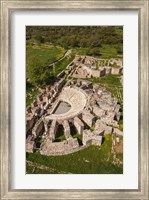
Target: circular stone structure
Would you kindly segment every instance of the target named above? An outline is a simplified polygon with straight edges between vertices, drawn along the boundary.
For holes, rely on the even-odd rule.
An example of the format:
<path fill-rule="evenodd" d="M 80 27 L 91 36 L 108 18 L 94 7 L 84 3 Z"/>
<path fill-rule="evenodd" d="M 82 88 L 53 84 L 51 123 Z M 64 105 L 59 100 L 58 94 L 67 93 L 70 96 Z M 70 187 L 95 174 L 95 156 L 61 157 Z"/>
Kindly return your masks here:
<path fill-rule="evenodd" d="M 73 118 L 81 113 L 85 107 L 87 102 L 87 96 L 85 92 L 79 88 L 77 88 L 65 87 L 62 91 L 58 99 L 58 100 L 54 106 L 50 114 L 44 118 L 47 120 L 66 120 L 72 118 Z M 67 112 L 63 112 L 63 113 L 56 114 L 56 110 L 61 102 L 63 102 L 67 103 L 70 107 Z"/>

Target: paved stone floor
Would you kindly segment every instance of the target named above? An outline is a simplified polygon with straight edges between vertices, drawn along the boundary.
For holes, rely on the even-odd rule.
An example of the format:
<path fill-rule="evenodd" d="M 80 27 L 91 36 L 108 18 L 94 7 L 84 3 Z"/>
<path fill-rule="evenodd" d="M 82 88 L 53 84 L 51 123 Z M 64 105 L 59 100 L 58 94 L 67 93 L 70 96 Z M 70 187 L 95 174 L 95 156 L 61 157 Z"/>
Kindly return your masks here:
<path fill-rule="evenodd" d="M 58 106 L 55 110 L 53 114 L 60 114 L 68 112 L 71 108 L 71 105 L 67 104 L 69 103 L 64 102 L 60 102 L 58 105 Z"/>

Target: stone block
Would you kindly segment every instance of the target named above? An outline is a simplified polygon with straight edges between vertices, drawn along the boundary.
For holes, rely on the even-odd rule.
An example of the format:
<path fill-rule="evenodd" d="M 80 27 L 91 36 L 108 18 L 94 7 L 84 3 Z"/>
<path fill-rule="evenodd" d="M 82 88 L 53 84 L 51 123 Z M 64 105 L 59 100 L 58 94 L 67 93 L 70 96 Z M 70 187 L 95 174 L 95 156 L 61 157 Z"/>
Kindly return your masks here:
<path fill-rule="evenodd" d="M 34 100 L 32 104 L 32 107 L 36 107 L 38 104 L 37 105 L 37 100 Z"/>
<path fill-rule="evenodd" d="M 92 77 L 99 77 L 100 76 L 100 72 L 101 71 L 97 70 L 92 69 L 92 74 L 91 72 Z"/>
<path fill-rule="evenodd" d="M 57 126 L 57 121 L 55 120 L 53 120 L 51 124 L 51 126 L 49 130 L 49 136 L 50 140 L 54 141 L 55 139 L 57 127 L 58 125 Z"/>
<path fill-rule="evenodd" d="M 33 129 L 32 128 L 32 133 L 35 137 L 36 136 L 42 135 L 42 134 L 44 131 L 44 124 L 41 118 L 40 118 L 36 123 Z"/>
<path fill-rule="evenodd" d="M 79 144 L 77 138 L 70 138 L 68 141 L 68 146 L 69 144 L 70 148 L 78 148 L 79 146 Z"/>
<path fill-rule="evenodd" d="M 82 114 L 82 119 L 89 127 L 93 126 L 95 120 L 95 116 L 94 116 L 88 111 L 84 111 Z"/>
<path fill-rule="evenodd" d="M 102 136 L 100 135 L 95 135 L 94 133 L 89 130 L 84 130 L 83 133 L 83 141 L 82 139 L 83 145 L 88 145 L 93 144 L 91 145 L 96 145 L 100 146 L 102 142 Z"/>
<path fill-rule="evenodd" d="M 29 115 L 27 115 L 26 122 L 26 132 L 27 132 L 31 129 L 33 128 L 35 121 L 35 117 L 31 114 Z"/>
<path fill-rule="evenodd" d="M 26 110 L 27 113 L 32 113 L 32 111 L 31 106 L 28 106 Z"/>
<path fill-rule="evenodd" d="M 110 126 L 109 126 L 104 122 L 100 120 L 97 120 L 95 124 L 94 134 L 95 132 L 95 134 L 100 133 L 98 134 L 103 135 L 103 131 L 104 133 L 105 134 L 111 134 L 113 132 L 113 128 Z"/>
<path fill-rule="evenodd" d="M 117 128 L 114 128 L 113 134 L 114 133 L 120 136 L 123 136 L 123 132 Z"/>
<path fill-rule="evenodd" d="M 106 73 L 107 74 L 111 74 L 112 68 L 107 66 L 105 67 Z"/>
<path fill-rule="evenodd" d="M 83 133 L 82 141 L 83 145 L 88 145 L 92 143 L 92 134 L 90 130 L 84 130 Z"/>
<path fill-rule="evenodd" d="M 26 143 L 26 152 L 33 153 L 34 146 L 35 142 L 34 141 L 30 141 Z"/>
<path fill-rule="evenodd" d="M 64 134 L 67 141 L 69 138 L 73 138 L 72 137 L 70 133 L 70 126 L 67 120 L 64 120 L 62 123 L 62 124 L 64 128 Z"/>
<path fill-rule="evenodd" d="M 40 94 L 39 96 L 38 94 L 37 101 L 42 101 L 43 99 L 42 94 Z"/>
<path fill-rule="evenodd" d="M 82 134 L 84 129 L 84 125 L 82 121 L 77 117 L 75 117 L 74 120 L 74 125 L 76 128 L 79 134 Z"/>
<path fill-rule="evenodd" d="M 111 74 L 116 75 L 121 74 L 122 69 L 120 68 L 115 68 L 117 67 L 114 68 L 113 66 L 111 73 Z"/>
<path fill-rule="evenodd" d="M 94 136 L 92 138 L 92 145 L 100 146 L 102 143 L 102 136 L 98 135 Z"/>
<path fill-rule="evenodd" d="M 106 112 L 104 111 L 106 110 L 104 110 L 99 107 L 95 105 L 93 107 L 93 112 L 96 116 L 100 117 L 104 116 Z"/>
<path fill-rule="evenodd" d="M 105 76 L 106 72 L 105 68 L 101 67 L 99 69 L 99 77 L 101 77 Z"/>

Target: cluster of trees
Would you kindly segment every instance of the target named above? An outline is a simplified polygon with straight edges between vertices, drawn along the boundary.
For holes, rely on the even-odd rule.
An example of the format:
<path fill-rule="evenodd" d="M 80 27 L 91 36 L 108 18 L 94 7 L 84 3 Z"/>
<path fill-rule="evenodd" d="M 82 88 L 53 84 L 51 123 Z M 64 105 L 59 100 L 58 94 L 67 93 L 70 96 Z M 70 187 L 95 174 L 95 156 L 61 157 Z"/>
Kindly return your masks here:
<path fill-rule="evenodd" d="M 121 26 L 27 26 L 26 29 L 26 37 L 27 41 L 32 41 L 32 42 L 36 41 L 40 43 L 44 43 L 47 42 L 64 47 L 65 49 L 78 47 L 91 48 L 101 47 L 102 44 L 122 44 L 123 40 L 123 27 Z"/>
<path fill-rule="evenodd" d="M 103 44 L 114 45 L 117 50 L 117 54 L 122 54 L 123 50 L 122 48 L 123 38 L 123 26 L 26 26 L 26 37 L 27 43 L 36 43 L 34 42 L 41 43 L 50 43 L 56 46 L 60 46 L 65 49 L 74 48 L 85 48 L 85 54 L 89 55 L 98 56 L 100 55 L 100 48 Z M 49 70 L 48 63 L 38 58 L 38 56 L 33 56 L 29 63 L 29 67 L 27 67 L 27 77 L 29 82 L 34 85 L 38 85 L 42 86 L 47 84 L 54 79 L 54 75 L 53 70 Z M 53 56 L 51 52 L 51 56 Z"/>

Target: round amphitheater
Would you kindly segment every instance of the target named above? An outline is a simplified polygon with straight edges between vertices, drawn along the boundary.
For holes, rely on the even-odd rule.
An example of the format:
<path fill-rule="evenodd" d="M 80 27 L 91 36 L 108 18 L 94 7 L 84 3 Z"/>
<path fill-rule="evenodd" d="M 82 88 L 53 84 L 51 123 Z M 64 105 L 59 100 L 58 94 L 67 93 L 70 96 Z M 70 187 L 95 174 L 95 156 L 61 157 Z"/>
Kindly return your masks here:
<path fill-rule="evenodd" d="M 53 107 L 53 108 L 50 113 L 50 115 L 45 117 L 45 120 L 55 120 L 59 121 L 64 120 L 69 120 L 67 119 L 73 118 L 81 113 L 85 107 L 87 102 L 87 96 L 84 91 L 78 88 L 65 87 L 62 91 L 58 99 L 58 100 Z"/>
<path fill-rule="evenodd" d="M 77 151 L 86 147 L 91 144 L 100 146 L 102 143 L 102 138 L 104 134 L 110 134 L 114 132 L 121 134 L 118 130 L 118 121 L 120 117 L 120 105 L 118 104 L 118 100 L 112 97 L 111 93 L 104 90 L 97 85 L 85 80 L 78 81 L 66 80 L 61 80 L 51 87 L 47 87 L 38 97 L 36 101 L 34 101 L 32 107 L 27 110 L 27 133 L 26 148 L 27 152 L 31 152 L 38 151 L 42 154 L 49 155 L 59 155 L 68 154 Z M 57 141 L 57 137 L 62 128 L 63 130 L 63 135 L 65 139 Z M 76 132 L 80 137 L 74 137 L 72 127 L 76 130 Z M 40 141 L 40 145 L 37 146 L 38 141 Z M 79 142 L 80 138 L 81 136 L 81 143 Z"/>

